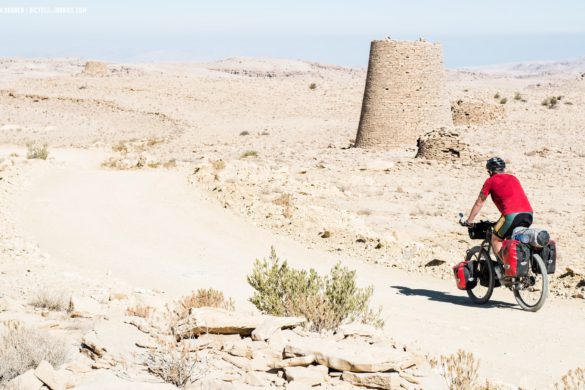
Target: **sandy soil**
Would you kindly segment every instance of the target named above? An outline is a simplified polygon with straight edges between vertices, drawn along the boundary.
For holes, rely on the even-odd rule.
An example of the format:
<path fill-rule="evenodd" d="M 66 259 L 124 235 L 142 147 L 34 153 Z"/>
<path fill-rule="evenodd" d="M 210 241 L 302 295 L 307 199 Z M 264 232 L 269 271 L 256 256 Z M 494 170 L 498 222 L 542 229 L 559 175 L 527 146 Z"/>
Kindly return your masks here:
<path fill-rule="evenodd" d="M 579 274 L 583 211 L 583 140 L 585 80 L 577 73 L 519 75 L 505 72 L 449 71 L 448 76 L 451 99 L 480 99 L 498 104 L 493 95 L 508 96 L 506 123 L 461 127 L 457 129 L 475 156 L 502 154 L 523 183 L 536 211 L 536 225 L 549 227 L 561 248 L 560 271 L 552 282 L 555 295 L 536 315 L 520 311 L 508 290 L 497 291 L 493 304 L 480 308 L 471 306 L 450 279 L 450 266 L 459 261 L 472 242 L 456 223 L 456 212 L 469 210 L 485 177 L 482 163 L 414 160 L 415 148 L 398 152 L 374 152 L 349 148 L 357 128 L 365 71 L 306 63 L 263 60 L 232 60 L 209 64 L 183 64 L 111 65 L 112 74 L 105 77 L 83 76 L 81 62 L 3 60 L 0 96 L 0 142 L 6 145 L 2 150 L 2 249 L 3 295 L 25 303 L 38 288 L 93 291 L 135 289 L 160 298 L 178 296 L 199 287 L 215 287 L 234 297 L 241 309 L 252 310 L 246 299 L 251 293 L 244 279 L 254 259 L 267 255 L 271 244 L 295 265 L 325 270 L 339 260 L 357 270 L 361 283 L 376 285 L 376 302 L 383 304 L 388 330 L 396 339 L 434 356 L 463 348 L 481 358 L 483 376 L 527 387 L 549 386 L 569 369 L 582 364 L 583 300 L 558 298 L 583 295 L 585 283 Z M 22 145 L 30 141 L 50 143 L 50 157 L 48 161 L 27 160 Z M 559 107 L 551 110 L 541 105 L 543 98 L 562 95 Z M 577 275 L 558 278 L 567 266 L 577 271 Z M 115 169 L 99 166 L 111 157 L 120 169 Z M 482 212 L 485 217 L 497 218 L 494 206 Z M 424 266 L 434 258 L 445 262 L 435 267 Z M 525 101 L 512 98 L 519 91 Z"/>

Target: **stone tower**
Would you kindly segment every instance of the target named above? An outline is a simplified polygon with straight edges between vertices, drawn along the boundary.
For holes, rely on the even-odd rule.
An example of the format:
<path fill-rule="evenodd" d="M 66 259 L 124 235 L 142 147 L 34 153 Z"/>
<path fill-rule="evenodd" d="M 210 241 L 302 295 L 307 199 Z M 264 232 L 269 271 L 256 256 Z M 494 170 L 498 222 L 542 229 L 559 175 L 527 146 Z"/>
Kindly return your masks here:
<path fill-rule="evenodd" d="M 417 138 L 423 134 L 436 128 L 452 126 L 452 117 L 445 85 L 441 45 L 420 40 L 416 41 L 398 41 L 387 39 L 372 41 L 371 45 L 366 84 L 356 142 L 356 147 L 382 149 L 399 149 L 416 146 Z"/>

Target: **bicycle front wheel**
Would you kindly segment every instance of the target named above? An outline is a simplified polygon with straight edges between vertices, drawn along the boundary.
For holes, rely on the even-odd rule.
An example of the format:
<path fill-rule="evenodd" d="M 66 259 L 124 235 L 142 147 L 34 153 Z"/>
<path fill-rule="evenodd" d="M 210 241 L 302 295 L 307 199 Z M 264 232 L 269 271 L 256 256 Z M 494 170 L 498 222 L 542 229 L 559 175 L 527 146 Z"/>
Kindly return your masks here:
<path fill-rule="evenodd" d="M 514 288 L 514 295 L 516 300 L 523 310 L 535 312 L 542 308 L 548 295 L 548 275 L 543 259 L 537 254 L 533 254 L 533 260 L 536 264 L 537 272 L 533 272 L 533 268 L 529 267 L 529 274 L 521 279 Z"/>
<path fill-rule="evenodd" d="M 492 295 L 495 285 L 495 274 L 491 260 L 488 255 L 482 247 L 477 246 L 470 249 L 467 253 L 465 260 L 473 262 L 474 277 L 476 278 L 477 282 L 474 287 L 466 290 L 469 297 L 474 304 L 484 304 L 488 302 Z"/>

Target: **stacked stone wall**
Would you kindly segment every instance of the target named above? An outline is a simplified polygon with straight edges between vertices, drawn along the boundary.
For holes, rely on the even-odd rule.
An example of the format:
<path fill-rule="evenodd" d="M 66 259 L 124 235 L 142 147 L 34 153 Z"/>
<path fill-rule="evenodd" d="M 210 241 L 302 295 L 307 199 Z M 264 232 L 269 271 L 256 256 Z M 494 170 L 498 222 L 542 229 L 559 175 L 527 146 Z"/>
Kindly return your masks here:
<path fill-rule="evenodd" d="M 501 104 L 488 103 L 483 101 L 468 101 L 458 100 L 453 102 L 451 108 L 454 125 L 473 125 L 492 124 L 504 122 L 506 118 L 506 113 L 503 105 Z"/>

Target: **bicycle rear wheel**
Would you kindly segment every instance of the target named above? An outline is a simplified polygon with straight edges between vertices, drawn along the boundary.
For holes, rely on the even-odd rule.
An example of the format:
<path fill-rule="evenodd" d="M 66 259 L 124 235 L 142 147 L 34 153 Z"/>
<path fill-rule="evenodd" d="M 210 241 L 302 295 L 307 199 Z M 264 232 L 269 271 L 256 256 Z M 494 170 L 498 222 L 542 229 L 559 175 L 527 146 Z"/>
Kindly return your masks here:
<path fill-rule="evenodd" d="M 533 261 L 535 261 L 538 272 L 533 272 L 532 267 L 529 267 L 528 276 L 522 277 L 513 290 L 516 300 L 523 310 L 535 312 L 542 308 L 548 295 L 548 275 L 543 259 L 537 254 L 533 254 Z"/>
<path fill-rule="evenodd" d="M 477 246 L 470 249 L 467 253 L 466 260 L 473 262 L 474 275 L 477 279 L 477 282 L 475 286 L 466 290 L 469 297 L 474 304 L 484 304 L 488 302 L 492 295 L 495 285 L 495 275 L 491 261 L 488 255 L 482 247 Z"/>

